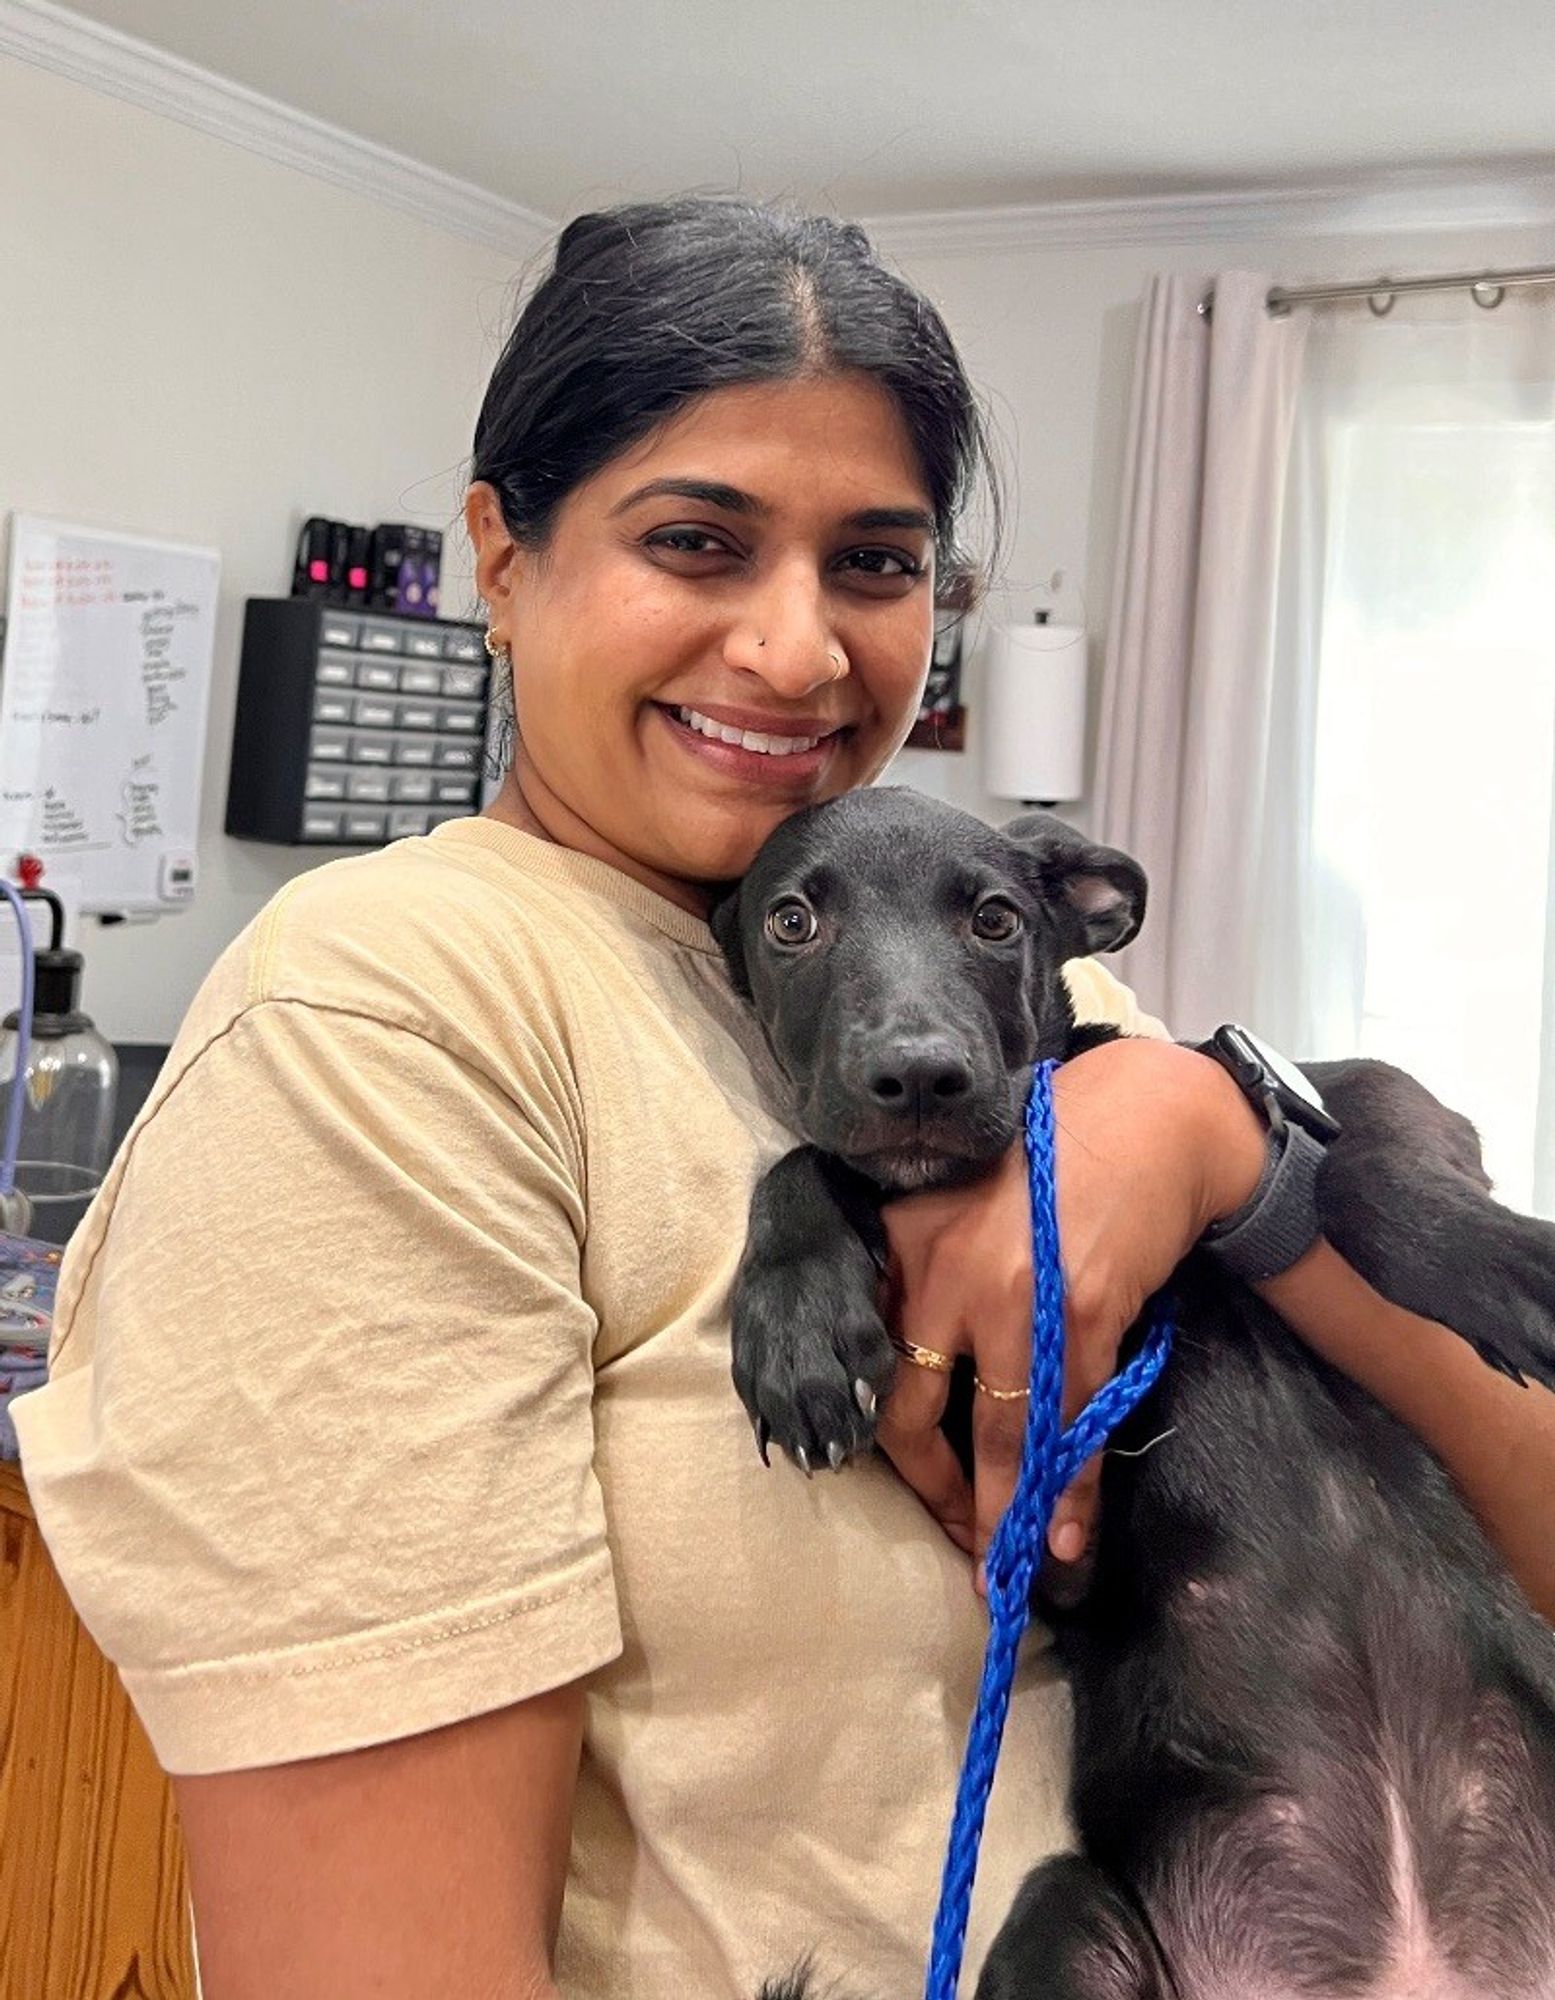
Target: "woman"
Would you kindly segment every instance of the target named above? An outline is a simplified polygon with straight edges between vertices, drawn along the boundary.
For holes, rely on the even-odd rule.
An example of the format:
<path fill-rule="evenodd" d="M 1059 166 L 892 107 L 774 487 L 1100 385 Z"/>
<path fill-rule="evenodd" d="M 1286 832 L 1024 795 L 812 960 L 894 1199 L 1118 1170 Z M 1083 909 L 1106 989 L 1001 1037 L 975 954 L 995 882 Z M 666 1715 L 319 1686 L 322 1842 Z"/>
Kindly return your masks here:
<path fill-rule="evenodd" d="M 934 599 L 984 447 L 973 398 L 938 315 L 873 260 L 861 231 L 734 202 L 682 200 L 575 221 L 499 361 L 479 421 L 467 516 L 495 651 L 511 658 L 519 729 L 511 772 L 488 814 L 295 880 L 217 964 L 68 1264 L 51 1384 L 18 1410 L 33 1497 L 64 1576 L 177 1778 L 208 2000 L 352 2000 L 352 1996 L 740 1996 L 811 1943 L 883 1996 L 915 1989 L 984 1630 L 970 1570 L 1011 1487 L 1020 1409 L 980 1405 L 974 1493 L 937 1438 L 940 1375 L 905 1366 L 882 1415 L 884 1458 L 816 1482 L 760 1464 L 728 1380 L 727 1298 L 754 1176 L 786 1144 L 775 1083 L 703 922 L 711 885 L 737 875 L 784 814 L 877 777 L 906 736 L 928 662 Z M 1245 1200 L 1264 1157 L 1256 1120 L 1216 1065 L 1160 1039 L 1101 1048 L 1059 1075 L 1061 1217 L 1071 1289 L 1071 1400 L 1109 1373 L 1121 1330 L 1206 1225 Z M 1549 1421 L 1443 1333 L 1386 1307 L 1322 1245 L 1268 1291 L 1297 1328 L 1412 1421 L 1448 1460 L 1530 1588 L 1550 1599 Z M 983 1187 L 902 1203 L 893 1218 L 904 1334 L 928 1349 L 973 1352 L 986 1381 L 1024 1380 L 1030 1282 L 1023 1178 L 1018 1158 Z M 1014 1705 L 976 1915 L 975 1957 L 1028 1864 L 1064 1841 L 1064 1695 L 1033 1648 Z M 1081 1010 L 1138 1028 L 1133 1002 L 1094 966 L 1071 969 Z M 1054 1526 L 1056 1556 L 1083 1549 L 1094 1483 Z"/>

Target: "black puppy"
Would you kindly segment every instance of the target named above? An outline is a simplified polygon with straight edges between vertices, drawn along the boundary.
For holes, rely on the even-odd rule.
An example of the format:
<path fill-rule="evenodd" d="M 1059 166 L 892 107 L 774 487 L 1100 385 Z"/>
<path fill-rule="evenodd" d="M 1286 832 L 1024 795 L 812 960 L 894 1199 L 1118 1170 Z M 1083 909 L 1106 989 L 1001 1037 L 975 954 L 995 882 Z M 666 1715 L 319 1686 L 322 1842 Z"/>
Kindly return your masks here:
<path fill-rule="evenodd" d="M 1081 1606 L 1052 1616 L 1077 1711 L 1072 1804 L 1083 1850 L 1036 1868 L 994 1944 L 978 2000 L 1457 2000 L 1555 1995 L 1555 1636 L 1522 1598 L 1430 1452 L 1402 1425 L 1294 1338 L 1254 1294 L 1195 1254 L 1177 1274 L 1180 1333 L 1167 1373 L 1116 1441 L 1127 1449 L 1170 1434 L 1144 1455 L 1108 1457 L 1095 1577 Z M 1015 1140 L 1033 1061 L 1073 1054 L 1099 1037 L 1076 1028 L 1060 970 L 1065 960 L 1125 943 L 1143 915 L 1145 880 L 1134 862 L 1036 814 L 1000 831 L 908 792 L 874 790 L 799 813 L 778 829 L 714 921 L 730 965 L 795 1091 L 801 1146 L 758 1185 L 734 1306 L 734 1377 L 764 1451 L 770 1437 L 806 1468 L 865 1449 L 895 1361 L 878 1308 L 884 1197 L 976 1175 Z M 1385 1295 L 1458 1331 L 1505 1371 L 1555 1387 L 1555 1230 L 1492 1201 L 1471 1128 L 1398 1071 L 1359 1061 L 1310 1071 L 1344 1129 L 1321 1173 L 1319 1200 L 1327 1237 Z"/>

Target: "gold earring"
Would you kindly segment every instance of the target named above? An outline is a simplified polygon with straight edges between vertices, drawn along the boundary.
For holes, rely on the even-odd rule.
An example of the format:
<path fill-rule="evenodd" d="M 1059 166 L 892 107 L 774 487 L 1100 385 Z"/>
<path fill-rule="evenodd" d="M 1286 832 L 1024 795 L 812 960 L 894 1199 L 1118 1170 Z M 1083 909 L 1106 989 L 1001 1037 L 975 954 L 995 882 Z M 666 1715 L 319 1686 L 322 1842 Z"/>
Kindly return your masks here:
<path fill-rule="evenodd" d="M 496 636 L 493 629 L 488 627 L 484 635 L 485 650 L 493 662 L 501 663 L 510 660 L 506 643 Z"/>
<path fill-rule="evenodd" d="M 830 677 L 831 681 L 841 678 L 846 670 L 844 661 L 834 652 L 828 652 L 828 658 L 835 663 L 835 671 Z"/>

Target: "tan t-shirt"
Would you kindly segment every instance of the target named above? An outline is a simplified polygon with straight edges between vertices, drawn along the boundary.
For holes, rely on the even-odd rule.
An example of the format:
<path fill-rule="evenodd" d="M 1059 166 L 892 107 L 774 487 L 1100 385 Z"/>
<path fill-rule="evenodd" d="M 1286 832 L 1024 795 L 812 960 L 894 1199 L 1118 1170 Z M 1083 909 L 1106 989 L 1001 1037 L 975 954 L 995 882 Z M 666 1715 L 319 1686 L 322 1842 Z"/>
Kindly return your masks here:
<path fill-rule="evenodd" d="M 162 1076 L 65 1262 L 49 1385 L 15 1406 L 29 1486 L 49 1546 L 87 1625 L 119 1668 L 163 1762 L 178 1773 L 260 1765 L 354 1747 L 445 1724 L 587 1676 L 587 1723 L 558 1973 L 567 2000 L 741 2000 L 805 1949 L 879 1994 L 918 1985 L 985 1626 L 963 1559 L 882 1461 L 808 1482 L 787 1464 L 763 1469 L 729 1378 L 727 1303 L 754 1177 L 789 1144 L 767 1059 L 705 925 L 602 864 L 479 818 L 299 877 L 223 955 L 196 1000 Z M 973 1918 L 973 1965 L 1028 1866 L 1066 1842 L 1067 1696 L 1038 1644 L 1031 1646 L 1013 1705 Z M 1070 969 L 1082 1015 L 1149 1029 L 1117 982 L 1088 962 Z"/>

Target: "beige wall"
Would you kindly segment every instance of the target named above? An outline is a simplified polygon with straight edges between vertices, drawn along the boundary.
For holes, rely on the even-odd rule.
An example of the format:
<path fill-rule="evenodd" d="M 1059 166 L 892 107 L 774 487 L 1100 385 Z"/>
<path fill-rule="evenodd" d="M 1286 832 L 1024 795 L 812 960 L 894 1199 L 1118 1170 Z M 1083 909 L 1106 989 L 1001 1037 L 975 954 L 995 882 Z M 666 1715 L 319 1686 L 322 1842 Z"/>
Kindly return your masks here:
<path fill-rule="evenodd" d="M 221 835 L 243 598 L 288 590 L 295 526 L 310 511 L 365 522 L 405 518 L 448 529 L 458 504 L 460 464 L 513 275 L 513 261 L 159 116 L 19 62 L 0 60 L 0 515 L 19 510 L 219 546 L 223 564 L 200 842 L 200 882 L 193 907 L 146 924 L 84 928 L 87 1006 L 107 1033 L 122 1039 L 166 1040 L 212 959 L 301 862 L 295 851 L 232 841 Z M 458 552 L 445 566 L 445 602 L 454 613 L 469 608 L 468 581 Z"/>

